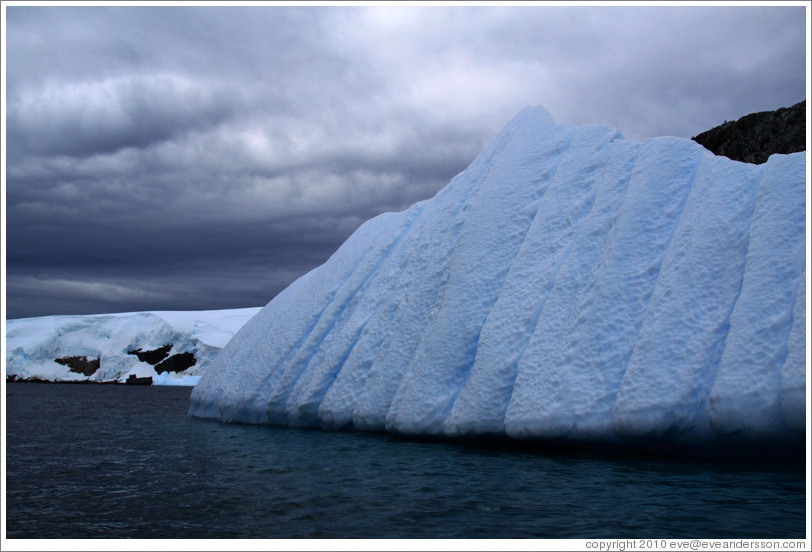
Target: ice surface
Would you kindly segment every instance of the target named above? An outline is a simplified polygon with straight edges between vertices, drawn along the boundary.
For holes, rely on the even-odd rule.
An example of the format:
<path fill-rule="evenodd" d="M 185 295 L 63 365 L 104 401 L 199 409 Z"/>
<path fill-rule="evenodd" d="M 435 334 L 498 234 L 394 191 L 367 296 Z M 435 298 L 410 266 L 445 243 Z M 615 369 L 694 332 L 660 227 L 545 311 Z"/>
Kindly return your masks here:
<path fill-rule="evenodd" d="M 381 430 L 410 435 L 453 436 L 504 435 L 517 438 L 622 441 L 665 439 L 691 443 L 796 439 L 805 432 L 805 154 L 775 155 L 759 167 L 715 156 L 690 140 L 666 137 L 631 144 L 612 128 L 557 126 L 543 108 L 527 108 L 514 119 L 477 159 L 434 197 L 403 212 L 382 215 L 364 223 L 326 263 L 295 282 L 238 331 L 213 362 L 193 391 L 189 414 L 231 421 L 345 429 Z"/>
<path fill-rule="evenodd" d="M 259 312 L 260 308 L 201 311 L 163 311 L 74 316 L 70 315 L 39 317 L 7 320 L 6 373 L 23 379 L 32 378 L 54 381 L 90 380 L 95 381 L 125 381 L 131 374 L 140 377 L 152 377 L 155 385 L 194 385 L 219 351 L 248 319 Z M 166 356 L 189 352 L 195 356 L 195 365 L 177 374 L 166 372 L 158 374 L 153 366 L 128 353 L 137 349 L 145 351 L 161 348 L 166 345 L 172 345 Z M 90 376 L 70 371 L 68 367 L 55 362 L 55 359 L 76 356 L 100 360 L 100 368 Z"/>

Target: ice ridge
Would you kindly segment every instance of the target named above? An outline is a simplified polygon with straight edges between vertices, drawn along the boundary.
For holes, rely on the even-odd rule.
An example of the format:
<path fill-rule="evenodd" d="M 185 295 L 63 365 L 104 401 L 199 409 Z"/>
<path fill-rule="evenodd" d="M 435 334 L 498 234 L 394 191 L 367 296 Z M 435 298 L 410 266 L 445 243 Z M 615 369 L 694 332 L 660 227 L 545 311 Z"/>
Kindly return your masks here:
<path fill-rule="evenodd" d="M 243 327 L 220 353 L 193 391 L 189 414 L 226 421 L 344 429 L 383 430 L 401 434 L 455 437 L 493 435 L 516 438 L 603 441 L 665 440 L 677 443 L 795 443 L 805 433 L 805 178 L 806 154 L 772 155 L 765 165 L 750 165 L 715 156 L 693 141 L 665 136 L 632 144 L 608 126 L 558 126 L 542 107 L 524 109 L 470 165 L 435 196 L 399 213 L 386 213 L 363 224 L 325 263 L 292 284 Z"/>

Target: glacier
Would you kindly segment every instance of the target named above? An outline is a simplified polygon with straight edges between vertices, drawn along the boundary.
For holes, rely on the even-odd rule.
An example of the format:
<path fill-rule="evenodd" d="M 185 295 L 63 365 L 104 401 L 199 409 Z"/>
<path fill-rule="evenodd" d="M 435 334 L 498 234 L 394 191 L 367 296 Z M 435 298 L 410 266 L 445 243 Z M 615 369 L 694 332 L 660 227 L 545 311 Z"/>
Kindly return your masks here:
<path fill-rule="evenodd" d="M 171 385 L 194 386 L 220 350 L 246 321 L 259 312 L 259 307 L 251 308 L 199 311 L 161 311 L 81 315 L 59 315 L 6 320 L 6 375 L 21 380 L 33 379 L 58 382 L 125 382 L 130 375 L 140 378 L 152 377 L 152 385 Z M 162 370 L 159 363 L 160 355 L 151 362 L 142 360 L 132 352 L 162 349 L 164 358 L 187 354 L 194 355 L 194 365 L 180 371 Z M 81 373 L 58 361 L 71 357 L 91 360 L 99 366 L 93 373 Z"/>
<path fill-rule="evenodd" d="M 385 213 L 366 222 L 322 265 L 292 283 L 240 329 L 216 357 L 192 392 L 189 415 L 226 421 L 344 430 L 387 431 L 398 435 L 449 438 L 489 437 L 572 442 L 641 443 L 707 445 L 800 443 L 806 435 L 806 391 L 806 160 L 805 153 L 772 156 L 761 166 L 719 158 L 690 140 L 667 136 L 631 143 L 609 126 L 558 126 L 543 107 L 524 108 L 469 166 L 433 197 L 398 213 Z"/>

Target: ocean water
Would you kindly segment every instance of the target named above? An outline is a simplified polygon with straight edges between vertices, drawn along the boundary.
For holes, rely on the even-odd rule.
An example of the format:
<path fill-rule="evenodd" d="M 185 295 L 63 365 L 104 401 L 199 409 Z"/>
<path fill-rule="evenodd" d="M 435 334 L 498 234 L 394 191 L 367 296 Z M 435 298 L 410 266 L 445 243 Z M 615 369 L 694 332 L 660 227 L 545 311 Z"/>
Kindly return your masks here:
<path fill-rule="evenodd" d="M 190 388 L 9 383 L 6 387 L 7 429 L 7 538 L 18 538 L 724 538 L 804 538 L 805 528 L 805 478 L 802 465 L 785 463 L 743 464 L 578 452 L 546 451 L 455 443 L 409 441 L 385 435 L 226 424 L 187 417 Z"/>

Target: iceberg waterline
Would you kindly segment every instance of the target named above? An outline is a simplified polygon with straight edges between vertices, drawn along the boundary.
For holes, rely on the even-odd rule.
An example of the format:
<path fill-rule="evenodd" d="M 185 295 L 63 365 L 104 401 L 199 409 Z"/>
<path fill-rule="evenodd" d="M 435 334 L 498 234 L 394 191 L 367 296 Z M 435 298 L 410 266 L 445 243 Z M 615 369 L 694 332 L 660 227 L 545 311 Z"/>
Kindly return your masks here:
<path fill-rule="evenodd" d="M 657 438 L 690 443 L 796 441 L 805 434 L 805 154 L 775 155 L 759 167 L 717 157 L 692 141 L 667 136 L 631 144 L 612 128 L 558 126 L 542 107 L 524 109 L 469 167 L 433 197 L 402 212 L 382 214 L 361 226 L 326 263 L 294 282 L 237 332 L 208 368 L 191 395 L 190 415 L 226 421 L 344 429 L 375 430 L 422 436 L 499 435 L 523 439 L 628 440 Z"/>

